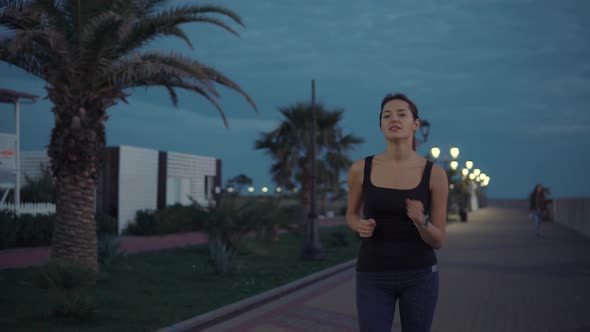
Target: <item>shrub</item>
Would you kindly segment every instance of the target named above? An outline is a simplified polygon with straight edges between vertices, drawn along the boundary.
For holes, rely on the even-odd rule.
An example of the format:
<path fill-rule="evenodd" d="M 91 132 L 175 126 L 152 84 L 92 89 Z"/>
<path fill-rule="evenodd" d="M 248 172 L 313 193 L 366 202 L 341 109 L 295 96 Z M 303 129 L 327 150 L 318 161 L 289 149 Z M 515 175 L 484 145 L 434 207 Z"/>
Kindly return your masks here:
<path fill-rule="evenodd" d="M 19 226 L 15 220 L 14 214 L 8 211 L 2 210 L 0 212 L 0 249 L 10 248 L 16 246 L 18 239 Z"/>
<path fill-rule="evenodd" d="M 212 267 L 217 274 L 225 274 L 236 270 L 235 253 L 232 249 L 228 248 L 218 237 L 214 237 L 209 239 L 208 245 L 210 258 L 209 257 L 209 262 Z"/>
<path fill-rule="evenodd" d="M 198 231 L 202 229 L 202 220 L 206 217 L 204 212 L 191 206 L 184 206 L 178 204 L 159 210 L 141 210 L 136 213 L 135 222 L 130 224 L 123 232 L 124 234 L 139 235 L 154 235 L 176 233 L 194 231 Z"/>
<path fill-rule="evenodd" d="M 120 248 L 118 238 L 113 236 L 104 235 L 98 238 L 97 245 L 98 260 L 99 264 L 103 265 L 107 265 L 116 258 L 124 255 L 123 251 Z"/>
<path fill-rule="evenodd" d="M 53 290 L 57 297 L 56 305 L 53 311 L 53 315 L 57 317 L 70 318 L 76 318 L 82 320 L 92 319 L 97 313 L 95 304 L 88 298 L 83 297 L 77 293 L 80 288 L 86 287 L 94 284 L 96 280 L 96 273 L 88 269 L 74 265 L 50 263 L 37 269 L 33 276 L 33 285 L 45 289 Z"/>
<path fill-rule="evenodd" d="M 117 219 L 105 213 L 101 212 L 97 212 L 95 217 L 97 230 L 97 235 L 118 235 L 118 224 Z"/>
<path fill-rule="evenodd" d="M 40 215 L 22 214 L 18 216 L 11 211 L 0 211 L 0 249 L 19 247 L 26 247 L 47 246 L 51 244 L 54 226 L 56 217 L 55 214 L 46 215 L 38 214 Z M 104 214 L 99 213 L 96 217 L 97 231 L 97 235 L 116 235 L 118 226 L 116 219 Z"/>
<path fill-rule="evenodd" d="M 45 246 L 50 244 L 54 226 L 55 215 L 36 215 L 24 214 L 17 217 L 12 211 L 0 211 L 0 249 L 16 247 L 24 247 Z"/>

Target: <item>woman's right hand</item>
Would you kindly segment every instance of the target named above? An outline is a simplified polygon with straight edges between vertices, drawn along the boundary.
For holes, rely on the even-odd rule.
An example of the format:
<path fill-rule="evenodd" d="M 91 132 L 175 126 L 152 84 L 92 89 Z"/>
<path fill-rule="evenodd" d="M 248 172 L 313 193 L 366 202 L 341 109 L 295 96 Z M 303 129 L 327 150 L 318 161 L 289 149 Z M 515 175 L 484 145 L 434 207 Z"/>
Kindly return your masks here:
<path fill-rule="evenodd" d="M 371 219 L 360 219 L 360 220 L 357 224 L 356 231 L 359 233 L 360 237 L 367 238 L 372 236 L 376 223 L 374 219 L 370 218 Z"/>

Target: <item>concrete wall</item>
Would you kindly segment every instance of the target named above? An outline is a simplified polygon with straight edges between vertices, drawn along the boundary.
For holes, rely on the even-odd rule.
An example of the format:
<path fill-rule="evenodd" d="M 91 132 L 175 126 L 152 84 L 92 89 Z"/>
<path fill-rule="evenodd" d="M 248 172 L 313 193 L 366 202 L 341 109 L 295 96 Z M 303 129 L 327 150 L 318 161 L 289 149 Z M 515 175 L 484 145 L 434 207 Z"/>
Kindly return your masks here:
<path fill-rule="evenodd" d="M 553 217 L 554 221 L 570 228 L 585 235 L 590 236 L 590 197 L 586 198 L 564 198 L 554 199 L 553 204 Z"/>
<path fill-rule="evenodd" d="M 32 179 L 35 179 L 41 176 L 41 164 L 45 167 L 49 167 L 49 158 L 46 151 L 21 151 L 20 159 L 21 161 L 21 178 L 20 176 L 21 183 L 21 187 L 26 186 L 26 179 L 25 175 Z M 15 170 L 0 170 L 0 182 L 5 182 L 15 184 L 16 179 Z"/>
<path fill-rule="evenodd" d="M 168 152 L 167 168 L 166 201 L 166 205 L 171 205 L 177 203 L 184 205 L 190 204 L 189 196 L 196 200 L 199 204 L 206 205 L 213 199 L 212 194 L 214 191 L 213 179 L 216 175 L 216 158 L 172 152 Z M 206 185 L 207 178 L 209 183 Z"/>
<path fill-rule="evenodd" d="M 133 221 L 137 210 L 149 209 L 154 210 L 157 208 L 157 189 L 158 167 L 158 151 L 154 150 L 125 146 L 120 146 L 119 169 L 118 179 L 119 183 L 118 198 L 118 218 L 119 232 L 126 228 L 130 221 Z"/>
<path fill-rule="evenodd" d="M 35 179 L 41 177 L 41 164 L 44 167 L 50 167 L 49 158 L 46 151 L 21 151 L 21 186 L 26 185 L 25 174 L 30 178 Z"/>

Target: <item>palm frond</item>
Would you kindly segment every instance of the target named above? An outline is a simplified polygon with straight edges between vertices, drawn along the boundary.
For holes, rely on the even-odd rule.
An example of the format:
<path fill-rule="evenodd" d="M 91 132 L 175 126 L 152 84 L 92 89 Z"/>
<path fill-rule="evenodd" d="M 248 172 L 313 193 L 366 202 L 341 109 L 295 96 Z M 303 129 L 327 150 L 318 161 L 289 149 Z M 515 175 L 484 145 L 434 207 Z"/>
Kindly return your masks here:
<path fill-rule="evenodd" d="M 244 26 L 243 22 L 240 17 L 236 13 L 229 9 L 224 7 L 218 6 L 190 6 L 191 10 L 192 10 L 193 14 L 212 14 L 210 13 L 219 14 L 231 18 L 234 22 L 242 26 Z"/>
<path fill-rule="evenodd" d="M 196 23 L 200 22 L 213 24 L 222 28 L 233 34 L 238 35 L 236 31 L 219 19 L 203 16 L 203 14 L 210 13 L 221 13 L 231 18 L 235 21 L 241 24 L 239 16 L 231 11 L 221 7 L 211 6 L 204 7 L 198 6 L 183 6 L 166 10 L 148 16 L 142 17 L 133 28 L 129 31 L 127 35 L 122 34 L 117 55 L 121 56 L 127 54 L 132 51 L 143 47 L 158 37 L 165 36 L 175 36 L 180 38 L 192 47 L 192 45 L 184 33 L 180 31 L 179 25 L 187 23 Z"/>
<path fill-rule="evenodd" d="M 152 67 L 143 68 L 143 71 L 132 74 L 132 78 L 126 81 L 127 84 L 123 86 L 119 86 L 119 90 L 143 86 L 147 87 L 154 86 L 165 86 L 170 93 L 170 88 L 179 88 L 194 92 L 202 96 L 210 102 L 217 110 L 222 118 L 223 122 L 226 127 L 229 127 L 228 121 L 224 111 L 219 104 L 210 94 L 206 89 L 199 85 L 190 83 L 185 80 L 182 80 L 170 72 L 175 70 L 173 68 L 164 66 L 159 69 L 156 69 L 158 65 L 154 63 Z M 175 93 L 171 95 L 174 104 L 175 102 L 176 94 Z M 126 75 L 124 72 L 123 77 Z"/>
<path fill-rule="evenodd" d="M 353 134 L 349 134 L 340 138 L 340 144 L 343 148 L 347 149 L 352 147 L 354 145 L 361 144 L 365 142 L 366 141 L 362 138 L 353 135 Z"/>
<path fill-rule="evenodd" d="M 212 68 L 203 65 L 203 69 L 209 78 L 218 83 L 240 93 L 253 108 L 256 112 L 258 111 L 257 107 L 254 102 L 251 98 L 238 84 L 234 82 L 230 79 Z"/>
<path fill-rule="evenodd" d="M 79 47 L 78 64 L 78 70 L 84 74 L 82 75 L 91 81 L 94 75 L 101 65 L 110 63 L 111 54 L 110 48 L 118 43 L 118 33 L 127 19 L 114 12 L 109 11 L 101 13 L 90 20 L 84 27 L 81 33 L 78 43 Z"/>
<path fill-rule="evenodd" d="M 0 61 L 2 61 L 20 68 L 44 80 L 48 80 L 46 70 L 46 66 L 40 58 L 35 55 L 31 54 L 16 54 L 10 51 L 9 50 L 9 45 L 13 40 L 6 38 L 8 39 L 0 40 Z"/>
<path fill-rule="evenodd" d="M 168 30 L 168 35 L 177 37 L 182 40 L 192 49 L 193 49 L 193 45 L 189 38 L 183 30 L 178 27 L 170 27 Z"/>
<path fill-rule="evenodd" d="M 205 66 L 198 61 L 173 53 L 167 54 L 163 54 L 155 52 L 148 52 L 141 55 L 141 60 L 156 63 L 161 63 L 183 71 L 186 74 L 182 76 L 182 79 L 194 79 L 205 86 L 209 91 L 212 94 L 217 97 L 220 96 L 212 82 L 213 78 L 208 73 Z"/>
<path fill-rule="evenodd" d="M 68 57 L 67 43 L 61 35 L 51 30 L 44 29 L 42 30 L 18 30 L 12 38 L 8 46 L 13 53 L 20 53 L 35 52 L 42 56 L 53 57 L 56 64 L 59 59 L 64 60 Z"/>
<path fill-rule="evenodd" d="M 255 148 L 264 150 L 272 157 L 273 161 L 271 172 L 273 179 L 278 184 L 291 183 L 295 181 L 302 181 L 310 171 L 311 163 L 311 139 L 310 135 L 312 122 L 311 112 L 312 108 L 311 104 L 299 102 L 279 109 L 282 115 L 283 119 L 278 128 L 268 133 L 262 133 L 260 139 L 256 141 Z M 337 187 L 340 173 L 352 163 L 345 153 L 352 148 L 354 144 L 363 143 L 362 139 L 351 134 L 343 135 L 342 130 L 338 125 L 342 118 L 343 111 L 339 109 L 329 111 L 323 104 L 319 103 L 314 106 L 316 112 L 317 126 L 317 166 L 319 183 L 327 189 Z"/>
<path fill-rule="evenodd" d="M 213 82 L 202 69 L 202 65 L 197 61 L 173 53 L 169 54 L 163 54 L 155 52 L 147 52 L 143 54 L 137 54 L 122 61 L 120 61 L 105 69 L 105 78 L 97 80 L 103 84 L 114 84 L 120 88 L 124 89 L 129 86 L 135 86 L 134 80 L 144 80 L 145 77 L 156 77 L 162 75 L 166 75 L 176 79 L 185 80 L 189 83 L 195 81 L 203 85 L 209 93 L 216 97 L 220 96 L 213 84 Z"/>
<path fill-rule="evenodd" d="M 40 28 L 41 22 L 39 13 L 31 8 L 28 2 L 20 0 L 2 0 L 0 3 L 0 25 L 11 30 L 35 29 Z"/>
<path fill-rule="evenodd" d="M 166 88 L 169 93 L 173 106 L 176 107 L 178 106 L 178 97 L 174 87 L 167 85 L 166 84 Z"/>
<path fill-rule="evenodd" d="M 33 74 L 42 78 L 50 82 L 54 82 L 49 74 L 52 72 L 58 76 L 63 75 L 70 65 L 70 62 L 67 50 L 67 44 L 61 35 L 51 30 L 43 29 L 45 30 L 20 30 L 16 31 L 13 37 L 4 39 L 0 42 L 0 46 L 3 50 L 3 60 L 23 68 L 25 67 L 33 69 Z M 18 60 L 19 56 L 27 60 L 22 61 Z M 46 68 L 39 68 L 42 64 Z"/>
<path fill-rule="evenodd" d="M 35 0 L 31 2 L 31 8 L 36 11 L 42 13 L 43 16 L 49 26 L 54 27 L 65 32 L 68 25 L 68 17 L 65 12 L 61 1 L 49 0 Z"/>

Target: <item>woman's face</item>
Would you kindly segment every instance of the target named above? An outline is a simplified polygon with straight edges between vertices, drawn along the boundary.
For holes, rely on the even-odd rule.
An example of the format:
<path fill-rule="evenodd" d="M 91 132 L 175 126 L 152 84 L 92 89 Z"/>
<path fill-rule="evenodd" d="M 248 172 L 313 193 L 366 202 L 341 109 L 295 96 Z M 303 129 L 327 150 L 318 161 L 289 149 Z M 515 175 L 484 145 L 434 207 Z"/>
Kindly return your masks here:
<path fill-rule="evenodd" d="M 409 106 L 404 100 L 395 99 L 385 103 L 381 116 L 381 130 L 388 140 L 412 138 L 420 123 L 418 119 L 414 120 L 412 113 Z"/>

